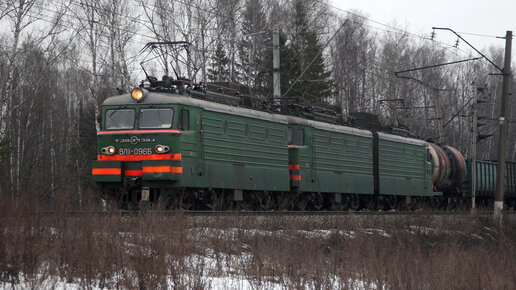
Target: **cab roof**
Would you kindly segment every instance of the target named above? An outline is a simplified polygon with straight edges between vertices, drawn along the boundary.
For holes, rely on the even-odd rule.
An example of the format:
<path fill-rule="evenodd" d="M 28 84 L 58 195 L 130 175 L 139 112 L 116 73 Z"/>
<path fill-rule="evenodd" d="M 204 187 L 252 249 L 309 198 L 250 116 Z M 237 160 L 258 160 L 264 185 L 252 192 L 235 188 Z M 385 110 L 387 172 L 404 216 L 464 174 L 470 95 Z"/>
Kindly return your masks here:
<path fill-rule="evenodd" d="M 139 102 L 137 102 L 132 98 L 130 94 L 124 94 L 107 98 L 103 103 L 103 106 L 115 106 L 138 105 L 182 105 L 201 108 L 207 111 L 217 112 L 263 120 L 271 121 L 277 123 L 288 124 L 287 116 L 280 115 L 239 107 L 212 102 L 202 100 L 179 94 L 165 93 L 159 93 L 149 92 L 143 100 Z"/>

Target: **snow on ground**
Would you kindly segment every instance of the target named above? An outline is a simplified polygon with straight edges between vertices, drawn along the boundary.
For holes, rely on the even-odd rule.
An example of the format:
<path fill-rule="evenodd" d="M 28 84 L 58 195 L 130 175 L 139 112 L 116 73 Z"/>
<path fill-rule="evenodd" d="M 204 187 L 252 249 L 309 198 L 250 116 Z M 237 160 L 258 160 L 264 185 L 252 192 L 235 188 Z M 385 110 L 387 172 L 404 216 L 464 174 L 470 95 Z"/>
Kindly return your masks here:
<path fill-rule="evenodd" d="M 172 289 L 186 285 L 186 287 L 216 289 L 288 289 L 296 286 L 289 281 L 278 281 L 278 278 L 268 277 L 256 277 L 246 276 L 241 269 L 241 265 L 249 265 L 253 259 L 252 255 L 246 252 L 246 244 L 241 245 L 242 252 L 238 255 L 230 255 L 223 253 L 216 253 L 212 248 L 207 248 L 195 255 L 187 256 L 183 260 L 186 266 L 186 271 L 182 272 L 181 277 L 166 277 L 167 288 Z M 217 238 L 229 242 L 238 241 L 241 236 L 252 237 L 274 237 L 286 239 L 293 239 L 297 237 L 303 237 L 309 239 L 329 239 L 336 236 L 347 239 L 355 239 L 358 233 L 369 235 L 375 235 L 385 238 L 392 238 L 391 234 L 382 229 L 372 228 L 366 228 L 353 230 L 331 229 L 297 230 L 268 230 L 233 228 L 226 228 L 222 229 L 206 227 L 197 227 L 186 230 L 189 240 L 207 240 Z M 41 274 L 31 278 L 20 275 L 19 280 L 12 284 L 8 282 L 0 282 L 0 289 L 82 289 L 86 288 L 95 289 L 105 289 L 116 284 L 120 277 L 127 276 L 127 269 L 123 275 L 115 274 L 111 279 L 107 287 L 101 287 L 99 280 L 86 284 L 79 280 L 66 281 L 61 278 Z M 377 285 L 364 282 L 360 280 L 352 280 L 342 281 L 340 277 L 332 276 L 326 280 L 331 281 L 336 289 L 343 287 L 351 289 L 378 289 Z M 458 231 L 445 231 L 436 228 L 417 226 L 407 226 L 404 230 L 413 235 L 417 234 L 432 235 L 439 233 L 455 235 L 464 235 L 465 233 Z M 133 244 L 128 241 L 123 241 L 129 253 L 142 246 Z M 131 240 L 134 234 L 127 232 L 120 232 L 119 237 Z M 153 250 L 149 248 L 142 251 L 148 255 L 153 255 Z M 304 284 L 309 289 L 318 287 L 309 282 Z M 471 234 L 474 239 L 484 239 L 484 237 L 475 234 Z M 49 229 L 53 235 L 59 234 L 55 228 Z M 490 229 L 486 227 L 485 231 L 488 237 Z M 158 236 L 147 236 L 146 239 L 152 239 Z M 43 269 L 40 273 L 46 273 Z M 137 249 L 139 253 L 142 249 Z"/>
<path fill-rule="evenodd" d="M 189 256 L 183 258 L 185 268 L 180 277 L 166 277 L 167 288 L 171 289 L 178 288 L 235 289 L 285 289 L 298 288 L 295 283 L 285 278 L 245 276 L 245 271 L 241 270 L 242 265 L 251 265 L 254 257 L 245 250 L 248 245 L 242 244 L 242 253 L 235 255 L 215 252 L 213 248 L 207 248 L 197 254 Z M 328 230 L 277 230 L 273 231 L 252 229 L 229 228 L 223 229 L 204 227 L 199 227 L 187 230 L 188 238 L 194 240 L 207 240 L 214 237 L 223 239 L 228 242 L 237 241 L 240 236 L 270 236 L 288 239 L 293 239 L 300 236 L 310 239 L 327 239 L 333 236 L 338 235 L 348 239 L 354 239 L 357 234 L 353 231 L 332 229 Z M 47 269 L 39 269 L 38 275 L 30 277 L 20 275 L 17 280 L 12 283 L 6 282 L 0 282 L 0 289 L 105 289 L 115 287 L 122 277 L 137 277 L 137 273 L 131 273 L 132 270 L 122 270 L 123 273 L 116 273 L 103 285 L 100 280 L 96 280 L 85 282 L 80 279 L 66 280 L 61 277 L 49 276 Z M 376 289 L 375 285 L 368 284 L 358 280 L 351 280 L 343 281 L 340 277 L 330 276 L 327 280 L 333 283 L 335 289 L 343 287 L 353 289 Z M 121 232 L 118 234 L 128 253 L 141 252 L 147 255 L 153 255 L 153 250 L 130 242 L 134 237 L 133 233 Z M 367 229 L 362 231 L 368 234 L 379 234 L 385 237 L 390 236 L 382 230 L 376 229 Z M 305 281 L 306 289 L 318 288 L 313 281 Z M 53 228 L 50 232 L 54 235 L 59 235 L 59 231 Z M 152 235 L 145 238 L 149 239 L 158 238 Z M 174 257 L 168 257 L 172 262 Z"/>
<path fill-rule="evenodd" d="M 273 231 L 252 229 L 244 229 L 236 228 L 220 229 L 201 227 L 187 230 L 187 231 L 191 238 L 196 238 L 201 237 L 206 238 L 223 237 L 232 240 L 236 240 L 240 236 L 245 236 L 252 237 L 256 236 L 286 238 L 300 236 L 307 238 L 320 238 L 327 239 L 333 236 L 338 235 L 348 239 L 355 239 L 355 231 L 349 230 L 340 230 L 336 229 L 320 230 L 318 229 L 310 231 L 304 230 L 277 230 Z M 378 229 L 367 229 L 363 231 L 370 234 L 376 233 L 386 237 L 391 237 L 385 231 Z"/>
<path fill-rule="evenodd" d="M 240 277 L 208 277 L 203 279 L 203 286 L 207 289 L 223 289 L 246 290 L 255 290 L 259 289 L 276 290 L 291 289 L 288 286 L 272 282 L 254 282 Z M 25 281 L 21 278 L 20 283 L 13 285 L 9 283 L 0 283 L 0 289 L 11 289 L 15 290 L 32 289 L 44 289 L 67 290 L 78 290 L 87 288 L 94 290 L 107 289 L 110 287 L 102 287 L 89 285 L 87 287 L 79 281 L 75 282 L 67 282 L 62 279 L 54 277 L 50 277 L 42 281 L 39 278 L 37 283 Z M 370 284 L 357 280 L 353 281 L 349 280 L 346 285 L 348 289 L 353 289 L 357 290 L 364 289 L 378 289 L 375 285 Z M 343 285 L 338 278 L 335 278 L 335 286 L 331 289 L 338 289 Z M 167 287 L 169 289 L 175 289 L 174 284 L 170 283 Z"/>
<path fill-rule="evenodd" d="M 268 277 L 247 277 L 237 274 L 235 269 L 232 269 L 214 258 L 209 256 L 216 254 L 208 250 L 208 256 L 204 256 L 195 255 L 186 259 L 189 263 L 188 268 L 194 269 L 201 267 L 205 267 L 201 272 L 203 276 L 199 276 L 194 272 L 190 275 L 184 275 L 181 277 L 166 277 L 168 289 L 182 288 L 191 289 L 199 288 L 210 289 L 232 289 L 245 290 L 268 289 L 274 290 L 278 289 L 290 289 L 294 286 L 288 281 L 276 281 L 272 278 Z M 16 290 L 29 289 L 55 289 L 59 290 L 91 289 L 108 289 L 117 284 L 116 277 L 106 285 L 102 286 L 100 281 L 93 281 L 85 283 L 79 279 L 68 281 L 60 277 L 44 275 L 37 275 L 37 277 L 30 278 L 19 275 L 17 283 L 0 282 L 0 289 L 12 289 Z M 343 281 L 338 277 L 334 276 L 330 278 L 334 286 L 330 286 L 331 289 L 339 289 L 344 286 L 348 289 L 378 289 L 375 284 L 367 283 L 357 280 L 351 280 Z M 244 254 L 236 259 L 242 259 L 243 261 L 236 261 L 235 264 L 244 263 L 250 258 Z M 309 281 L 306 285 L 306 289 L 312 289 L 319 288 Z M 213 275 L 218 272 L 222 275 Z"/>

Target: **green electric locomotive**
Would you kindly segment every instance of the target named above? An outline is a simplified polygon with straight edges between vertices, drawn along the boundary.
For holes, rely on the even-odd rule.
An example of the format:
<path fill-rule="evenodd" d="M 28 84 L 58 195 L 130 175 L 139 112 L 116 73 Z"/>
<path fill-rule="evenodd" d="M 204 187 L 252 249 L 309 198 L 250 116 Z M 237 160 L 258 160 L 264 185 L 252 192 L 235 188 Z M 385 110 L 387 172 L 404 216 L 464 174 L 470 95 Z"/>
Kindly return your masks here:
<path fill-rule="evenodd" d="M 121 208 L 138 208 L 140 201 L 160 202 L 169 207 L 191 209 L 223 209 L 236 205 L 245 209 L 357 209 L 367 206 L 389 208 L 397 207 L 412 198 L 430 200 L 458 187 L 465 173 L 464 161 L 460 153 L 451 147 L 432 145 L 420 140 L 330 123 L 238 106 L 236 102 L 246 103 L 245 98 L 225 94 L 220 88 L 195 85 L 187 81 L 165 78 L 161 81 L 146 82 L 128 94 L 110 97 L 104 101 L 102 108 L 102 129 L 98 134 L 98 153 L 92 169 L 93 180 L 100 186 L 103 198 L 115 200 Z M 254 102 L 248 102 L 248 107 L 252 107 Z"/>
<path fill-rule="evenodd" d="M 243 191 L 289 191 L 288 153 L 287 138 L 287 117 L 253 110 L 228 106 L 189 97 L 185 94 L 155 93 L 139 87 L 128 94 L 108 98 L 104 103 L 102 111 L 102 131 L 98 133 L 98 158 L 93 164 L 92 172 L 94 181 L 101 185 L 105 198 L 115 198 L 123 207 L 134 206 L 141 200 L 155 202 L 159 198 L 184 204 L 205 199 L 206 206 L 214 207 L 213 203 L 229 192 L 238 200 L 243 198 Z"/>

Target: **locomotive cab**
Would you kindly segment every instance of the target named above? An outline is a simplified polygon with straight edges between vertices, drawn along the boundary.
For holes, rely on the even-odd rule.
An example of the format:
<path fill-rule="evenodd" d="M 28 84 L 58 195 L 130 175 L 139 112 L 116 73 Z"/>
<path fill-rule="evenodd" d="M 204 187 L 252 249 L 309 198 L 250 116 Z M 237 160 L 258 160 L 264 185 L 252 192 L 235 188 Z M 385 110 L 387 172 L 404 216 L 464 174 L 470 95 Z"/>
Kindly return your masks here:
<path fill-rule="evenodd" d="M 179 138 L 181 134 L 180 130 L 189 127 L 183 123 L 188 117 L 179 105 L 167 102 L 164 95 L 156 94 L 148 94 L 144 89 L 134 89 L 131 95 L 127 94 L 108 98 L 104 103 L 102 109 L 102 129 L 97 135 L 97 160 L 93 161 L 92 173 L 93 179 L 101 188 L 104 198 L 108 199 L 116 197 L 121 208 L 128 208 L 130 204 L 136 205 L 140 200 L 147 201 L 156 201 L 159 197 L 161 189 L 177 186 L 183 171 L 181 163 L 180 143 Z"/>

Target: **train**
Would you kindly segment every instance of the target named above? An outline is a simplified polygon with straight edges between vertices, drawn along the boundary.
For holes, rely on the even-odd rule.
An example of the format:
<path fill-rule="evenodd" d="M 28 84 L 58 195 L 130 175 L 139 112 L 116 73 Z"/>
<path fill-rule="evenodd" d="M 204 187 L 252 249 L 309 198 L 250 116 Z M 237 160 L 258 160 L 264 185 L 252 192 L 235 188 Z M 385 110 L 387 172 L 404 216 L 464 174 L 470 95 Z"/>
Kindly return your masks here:
<path fill-rule="evenodd" d="M 384 131 L 370 114 L 357 114 L 352 121 L 344 121 L 340 114 L 322 107 L 266 100 L 251 96 L 241 87 L 232 84 L 210 83 L 195 83 L 183 78 L 172 78 L 165 75 L 161 80 L 150 76 L 131 92 L 107 98 L 102 105 L 101 131 L 97 133 L 97 158 L 92 165 L 92 178 L 99 188 L 101 197 L 112 201 L 121 209 L 139 209 L 142 204 L 150 204 L 170 209 L 201 210 L 219 210 L 228 209 L 251 210 L 411 210 L 424 207 L 437 208 L 461 207 L 470 199 L 468 164 L 460 152 L 451 146 L 424 141 L 399 132 L 395 129 Z M 512 184 L 506 197 L 510 205 L 514 206 L 516 165 L 507 167 Z M 477 184 L 479 192 L 478 201 L 486 204 L 492 201 L 493 192 Z M 477 170 L 479 176 L 488 175 L 487 171 Z"/>
<path fill-rule="evenodd" d="M 452 147 L 377 131 L 312 120 L 300 117 L 261 111 L 220 102 L 225 94 L 185 81 L 162 80 L 144 84 L 129 93 L 107 98 L 102 105 L 102 129 L 98 134 L 97 160 L 93 161 L 92 172 L 93 180 L 99 185 L 103 199 L 115 200 L 120 208 L 138 208 L 141 201 L 164 204 L 168 207 L 191 209 L 222 209 L 236 205 L 240 208 L 257 210 L 280 209 L 329 209 L 356 210 L 367 208 L 393 209 L 420 203 L 442 203 L 445 198 L 460 196 L 460 188 L 466 176 L 466 162 L 460 153 Z M 219 102 L 207 100 L 211 96 L 217 97 Z"/>

